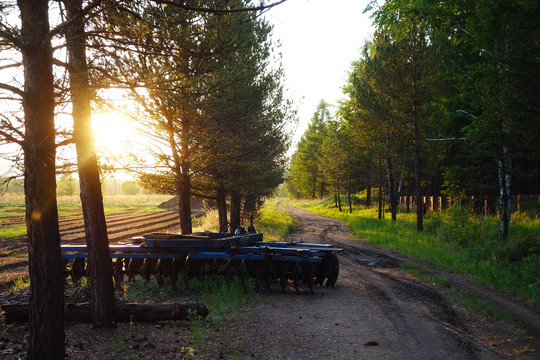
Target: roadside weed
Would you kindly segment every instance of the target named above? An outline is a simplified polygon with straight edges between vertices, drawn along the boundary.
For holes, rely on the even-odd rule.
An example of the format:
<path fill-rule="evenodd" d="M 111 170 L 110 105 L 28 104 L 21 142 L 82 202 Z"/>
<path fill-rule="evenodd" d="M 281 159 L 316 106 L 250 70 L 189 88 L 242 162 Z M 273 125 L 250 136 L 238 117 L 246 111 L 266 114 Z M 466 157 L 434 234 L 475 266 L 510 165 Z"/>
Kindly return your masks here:
<path fill-rule="evenodd" d="M 12 291 L 17 291 L 22 290 L 30 286 L 30 277 L 26 276 L 25 276 L 23 277 L 22 277 L 15 279 L 13 284 L 11 288 Z"/>

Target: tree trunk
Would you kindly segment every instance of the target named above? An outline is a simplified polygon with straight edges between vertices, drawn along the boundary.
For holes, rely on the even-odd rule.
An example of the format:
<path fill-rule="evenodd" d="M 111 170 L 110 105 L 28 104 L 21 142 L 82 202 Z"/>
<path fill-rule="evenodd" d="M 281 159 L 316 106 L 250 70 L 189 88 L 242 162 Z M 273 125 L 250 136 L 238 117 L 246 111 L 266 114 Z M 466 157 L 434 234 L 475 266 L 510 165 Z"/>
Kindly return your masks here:
<path fill-rule="evenodd" d="M 378 158 L 377 167 L 378 188 L 378 219 L 382 219 L 383 217 L 383 189 L 382 182 L 381 167 L 381 163 L 380 158 Z"/>
<path fill-rule="evenodd" d="M 371 168 L 369 165 L 369 161 L 368 164 L 366 167 L 366 179 L 367 183 L 366 190 L 366 206 L 371 206 Z"/>
<path fill-rule="evenodd" d="M 173 157 L 174 165 L 176 191 L 178 196 L 179 205 L 180 233 L 184 235 L 192 233 L 191 210 L 191 184 L 189 174 L 189 168 L 184 158 L 180 156 L 177 146 L 177 142 L 175 136 L 175 129 L 172 114 L 166 114 L 168 139 L 171 149 Z M 182 140 L 182 144 L 186 143 Z"/>
<path fill-rule="evenodd" d="M 350 161 L 351 163 L 350 155 L 350 151 L 348 152 L 347 173 L 347 191 L 348 197 L 349 213 L 353 214 L 352 213 L 351 192 L 351 180 Z"/>
<path fill-rule="evenodd" d="M 394 175 L 393 171 L 394 171 L 392 162 L 390 156 L 388 156 L 387 159 L 388 185 L 389 183 L 389 197 L 392 221 L 396 221 L 397 213 L 397 204 L 395 188 L 395 182 Z"/>
<path fill-rule="evenodd" d="M 72 107 L 72 114 L 74 122 L 74 138 L 76 147 L 80 186 L 80 193 L 85 227 L 92 295 L 92 317 L 94 326 L 100 328 L 110 328 L 115 326 L 114 318 L 115 302 L 112 267 L 108 244 L 107 229 L 103 207 L 100 178 L 96 154 L 94 149 L 91 119 L 91 99 L 86 58 L 86 41 L 83 17 L 71 23 L 66 33 L 67 47 L 69 55 L 69 67 Z M 80 13 L 82 6 L 82 0 L 71 0 L 65 2 L 68 20 L 77 17 Z"/>
<path fill-rule="evenodd" d="M 337 180 L 337 194 L 338 202 L 339 212 L 342 212 L 341 199 L 340 193 L 341 193 L 339 178 Z"/>
<path fill-rule="evenodd" d="M 409 170 L 408 172 L 407 188 L 406 199 L 406 213 L 409 213 L 410 211 L 410 207 L 411 181 L 411 174 Z"/>
<path fill-rule="evenodd" d="M 241 195 L 239 192 L 233 191 L 231 193 L 231 208 L 230 212 L 231 226 L 231 231 L 233 234 L 235 230 L 240 226 L 241 220 L 240 216 L 241 214 Z"/>
<path fill-rule="evenodd" d="M 257 211 L 257 197 L 253 194 L 249 194 L 245 196 L 244 207 L 244 214 L 247 218 L 248 215 L 255 215 Z"/>
<path fill-rule="evenodd" d="M 180 220 L 181 234 L 192 234 L 191 207 L 191 185 L 190 178 L 188 172 L 187 166 L 183 165 L 181 166 L 180 181 L 180 188 L 178 189 L 179 201 L 179 210 Z"/>
<path fill-rule="evenodd" d="M 499 217 L 501 222 L 499 226 L 498 233 L 498 237 L 502 239 L 507 239 L 509 231 L 510 215 L 510 196 L 511 178 L 509 173 L 507 169 L 510 165 L 509 157 L 505 157 L 503 160 L 499 161 Z M 507 156 L 507 147 L 505 147 L 504 155 Z"/>
<path fill-rule="evenodd" d="M 20 11 L 22 40 L 22 55 L 24 66 L 24 94 L 23 104 L 25 119 L 24 159 L 26 218 L 29 258 L 30 294 L 29 337 L 27 359 L 64 359 L 64 320 L 63 277 L 56 195 L 55 160 L 56 151 L 55 144 L 54 109 L 55 104 L 53 87 L 52 50 L 49 34 L 48 1 L 43 0 L 39 1 L 19 0 L 18 4 Z"/>
<path fill-rule="evenodd" d="M 225 190 L 221 186 L 216 192 L 216 198 L 218 209 L 219 222 L 220 232 L 221 230 L 225 231 L 225 227 L 227 223 L 227 212 L 226 195 Z"/>
<path fill-rule="evenodd" d="M 413 74 L 412 93 L 412 115 L 413 135 L 414 155 L 416 190 L 416 196 L 417 200 L 416 204 L 417 222 L 417 231 L 422 232 L 423 230 L 423 197 L 421 185 L 422 181 L 422 171 L 420 153 L 420 134 L 418 120 L 419 122 L 418 95 L 418 75 L 415 70 Z M 413 55 L 414 69 L 416 68 L 416 59 Z"/>

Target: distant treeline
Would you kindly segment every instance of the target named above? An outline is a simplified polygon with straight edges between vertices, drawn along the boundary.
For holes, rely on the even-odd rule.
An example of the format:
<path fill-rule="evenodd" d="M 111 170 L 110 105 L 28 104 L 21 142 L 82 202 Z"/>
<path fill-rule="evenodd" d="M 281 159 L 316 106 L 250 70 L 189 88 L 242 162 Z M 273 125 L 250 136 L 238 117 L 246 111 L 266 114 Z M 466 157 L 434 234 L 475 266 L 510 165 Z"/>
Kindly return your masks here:
<path fill-rule="evenodd" d="M 102 194 L 123 194 L 127 195 L 148 194 L 156 194 L 153 191 L 140 187 L 135 181 L 123 179 L 110 179 L 108 178 L 101 181 Z M 64 195 L 72 195 L 80 193 L 80 187 L 78 179 L 69 176 L 67 177 L 64 176 L 57 179 L 57 195 L 61 196 Z M 0 190 L 1 192 L 14 193 L 24 193 L 24 181 L 21 179 L 15 179 L 4 182 L 4 179 L 0 179 L 0 183 L 4 183 Z"/>

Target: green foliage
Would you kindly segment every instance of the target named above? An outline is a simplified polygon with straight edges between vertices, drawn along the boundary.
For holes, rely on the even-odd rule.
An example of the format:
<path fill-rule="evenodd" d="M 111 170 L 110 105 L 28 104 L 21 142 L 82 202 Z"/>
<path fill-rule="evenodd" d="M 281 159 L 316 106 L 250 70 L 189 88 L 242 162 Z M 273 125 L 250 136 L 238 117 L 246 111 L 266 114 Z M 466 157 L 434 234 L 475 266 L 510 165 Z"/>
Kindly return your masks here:
<path fill-rule="evenodd" d="M 71 176 L 66 176 L 68 177 L 62 177 L 57 183 L 57 196 L 69 195 L 74 195 L 77 189 L 78 185 L 76 180 Z"/>
<path fill-rule="evenodd" d="M 325 190 L 325 185 L 322 172 L 322 148 L 324 139 L 326 135 L 328 123 L 331 118 L 327 103 L 321 101 L 309 124 L 307 129 L 298 143 L 296 152 L 292 156 L 287 182 L 288 191 L 297 198 L 312 198 L 324 196 Z"/>
<path fill-rule="evenodd" d="M 298 225 L 290 215 L 284 211 L 280 210 L 276 208 L 279 204 L 277 199 L 270 201 L 266 201 L 264 205 L 261 209 L 256 219 L 256 230 L 263 233 L 265 241 L 278 241 L 282 240 L 298 226 Z"/>
<path fill-rule="evenodd" d="M 136 195 L 140 193 L 140 189 L 135 181 L 129 180 L 127 180 L 122 183 L 122 193 L 128 195 Z"/>
<path fill-rule="evenodd" d="M 540 306 L 540 237 L 540 220 L 511 223 L 512 233 L 507 242 L 497 238 L 498 220 L 494 217 L 483 217 L 472 214 L 470 210 L 457 205 L 449 210 L 438 213 L 431 213 L 425 218 L 426 230 L 422 233 L 416 232 L 414 214 L 400 214 L 397 223 L 377 219 L 377 209 L 367 207 L 354 210 L 352 214 L 339 212 L 330 205 L 314 201 L 291 202 L 297 206 L 322 215 L 342 220 L 347 223 L 354 234 L 362 239 L 392 248 L 412 258 L 424 261 L 429 265 L 456 272 L 469 274 L 478 280 L 508 292 L 530 302 L 536 306 Z"/>
<path fill-rule="evenodd" d="M 329 196 L 312 184 L 321 176 L 314 170 L 313 163 L 324 161 L 324 187 L 336 190 L 344 151 L 350 145 L 357 157 L 350 169 L 351 181 L 356 191 L 375 187 L 376 177 L 388 197 L 393 194 L 390 175 L 400 176 L 401 195 L 410 194 L 417 183 L 419 194 L 429 188 L 430 195 L 446 194 L 455 202 L 466 198 L 487 199 L 488 211 L 513 209 L 499 193 L 510 190 L 510 184 L 521 193 L 537 194 L 540 182 L 540 157 L 539 136 L 538 88 L 532 79 L 540 78 L 540 66 L 536 55 L 537 22 L 540 6 L 537 1 L 450 1 L 436 4 L 424 1 L 387 0 L 380 5 L 372 1 L 365 10 L 373 14 L 375 31 L 371 39 L 365 43 L 361 57 L 353 62 L 347 83 L 343 87 L 346 99 L 340 103 L 338 129 L 345 129 L 347 136 L 336 136 L 339 132 L 327 125 L 321 144 L 323 156 L 308 148 L 308 140 L 314 140 L 314 128 L 307 129 L 292 159 L 287 182 L 289 193 L 293 198 L 308 198 Z M 476 226 L 492 229 L 492 224 L 470 224 L 454 212 L 448 219 L 452 224 L 466 226 L 461 234 L 450 225 L 440 233 L 455 245 L 471 243 L 470 236 L 484 235 L 483 230 L 473 231 Z M 431 218 L 428 231 L 439 231 Z M 532 202 L 531 208 L 538 214 L 538 203 Z M 502 224 L 507 225 L 506 215 Z"/>

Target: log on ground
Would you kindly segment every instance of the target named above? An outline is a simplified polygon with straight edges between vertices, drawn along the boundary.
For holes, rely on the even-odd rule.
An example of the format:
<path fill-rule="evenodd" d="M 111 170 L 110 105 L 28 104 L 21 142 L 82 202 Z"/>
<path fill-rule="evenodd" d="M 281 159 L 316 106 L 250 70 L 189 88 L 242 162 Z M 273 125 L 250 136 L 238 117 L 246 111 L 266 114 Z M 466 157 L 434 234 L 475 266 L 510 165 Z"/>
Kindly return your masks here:
<path fill-rule="evenodd" d="M 190 302 L 156 304 L 139 304 L 135 303 L 129 304 L 120 304 L 116 305 L 116 314 L 115 318 L 117 322 L 137 322 L 171 320 L 186 320 L 193 316 L 199 316 L 206 317 L 209 312 L 206 306 L 202 303 L 189 301 Z M 91 316 L 92 310 L 90 303 L 81 303 L 77 304 L 65 304 L 65 320 L 69 322 L 92 322 Z M 13 304 L 11 305 L 2 305 L 1 308 L 4 311 L 5 321 L 9 323 L 18 322 L 18 323 L 27 322 L 29 317 L 29 304 Z"/>

